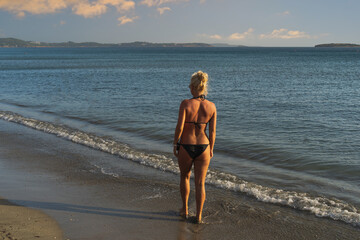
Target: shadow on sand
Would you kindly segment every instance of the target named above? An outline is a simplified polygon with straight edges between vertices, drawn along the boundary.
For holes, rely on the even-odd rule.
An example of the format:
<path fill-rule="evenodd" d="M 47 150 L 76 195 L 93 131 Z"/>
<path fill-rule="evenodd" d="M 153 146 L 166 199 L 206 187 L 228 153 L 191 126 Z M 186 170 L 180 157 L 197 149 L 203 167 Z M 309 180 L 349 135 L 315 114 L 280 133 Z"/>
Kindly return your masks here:
<path fill-rule="evenodd" d="M 32 208 L 47 210 L 51 210 L 72 212 L 77 213 L 92 214 L 117 217 L 139 219 L 146 219 L 157 220 L 170 221 L 177 222 L 182 220 L 175 211 L 158 212 L 150 212 L 134 210 L 109 208 L 88 206 L 79 205 L 62 203 L 21 200 L 11 199 L 7 201 L 5 200 L 0 201 L 0 205 L 14 205 L 14 204 Z"/>

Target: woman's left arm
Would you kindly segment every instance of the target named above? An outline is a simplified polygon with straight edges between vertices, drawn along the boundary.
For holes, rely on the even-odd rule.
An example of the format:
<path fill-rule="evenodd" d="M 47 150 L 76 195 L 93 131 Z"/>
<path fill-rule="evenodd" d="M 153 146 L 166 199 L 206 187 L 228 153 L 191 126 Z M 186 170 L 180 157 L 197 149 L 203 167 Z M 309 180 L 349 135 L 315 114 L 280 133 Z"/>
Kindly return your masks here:
<path fill-rule="evenodd" d="M 213 151 L 215 142 L 216 134 L 217 115 L 217 111 L 215 105 L 213 105 L 214 111 L 213 115 L 209 123 L 209 133 L 210 151 L 210 158 L 214 157 L 213 156 Z"/>
<path fill-rule="evenodd" d="M 186 114 L 185 105 L 184 107 L 185 103 L 184 100 L 180 105 L 178 119 L 177 125 L 175 131 L 173 145 L 173 150 L 174 154 L 177 158 L 178 155 L 177 146 L 177 144 L 182 134 L 185 120 Z"/>

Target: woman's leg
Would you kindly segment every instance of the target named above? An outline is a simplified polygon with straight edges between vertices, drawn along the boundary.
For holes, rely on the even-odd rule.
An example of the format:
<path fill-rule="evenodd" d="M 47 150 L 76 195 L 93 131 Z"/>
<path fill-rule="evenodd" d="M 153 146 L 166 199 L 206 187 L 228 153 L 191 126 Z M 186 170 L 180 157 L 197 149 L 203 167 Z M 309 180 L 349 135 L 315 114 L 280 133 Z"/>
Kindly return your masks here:
<path fill-rule="evenodd" d="M 210 161 L 210 147 L 207 147 L 207 149 L 200 156 L 195 159 L 194 164 L 195 183 L 196 197 L 197 214 L 196 215 L 197 221 L 200 222 L 202 221 L 202 211 L 206 196 L 205 187 L 205 181 L 208 168 Z"/>
<path fill-rule="evenodd" d="M 180 191 L 183 205 L 179 215 L 186 217 L 188 214 L 188 202 L 190 191 L 190 179 L 192 163 L 193 162 L 189 155 L 187 153 L 185 149 L 181 146 L 179 151 L 178 162 L 180 170 Z"/>

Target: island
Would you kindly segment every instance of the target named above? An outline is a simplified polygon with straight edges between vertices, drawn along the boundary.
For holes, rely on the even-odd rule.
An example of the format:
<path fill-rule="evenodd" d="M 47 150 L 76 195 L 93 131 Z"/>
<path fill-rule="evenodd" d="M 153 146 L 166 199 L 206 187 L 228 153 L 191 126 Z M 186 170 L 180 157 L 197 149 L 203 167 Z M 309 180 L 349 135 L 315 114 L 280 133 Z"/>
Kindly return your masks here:
<path fill-rule="evenodd" d="M 315 45 L 315 47 L 360 47 L 360 45 L 347 43 L 329 43 L 327 44 L 323 44 Z"/>
<path fill-rule="evenodd" d="M 172 47 L 170 48 L 179 47 L 214 47 L 213 45 L 204 43 L 159 43 L 141 42 L 139 41 L 127 43 L 106 43 L 88 42 L 84 42 L 78 43 L 70 41 L 66 42 L 55 43 L 51 43 L 32 41 L 26 41 L 14 38 L 0 38 L 0 47 L 15 48 L 13 47 L 25 48 L 32 47 L 30 48 L 53 47 L 75 48 L 80 47 L 98 47 L 96 48 L 103 47 L 131 47 L 136 48 L 140 47 L 145 48 L 165 48 Z"/>
<path fill-rule="evenodd" d="M 214 47 L 229 48 L 240 47 L 244 47 L 244 48 L 248 46 L 240 45 L 233 45 L 225 43 L 212 43 L 214 44 L 210 44 Z"/>

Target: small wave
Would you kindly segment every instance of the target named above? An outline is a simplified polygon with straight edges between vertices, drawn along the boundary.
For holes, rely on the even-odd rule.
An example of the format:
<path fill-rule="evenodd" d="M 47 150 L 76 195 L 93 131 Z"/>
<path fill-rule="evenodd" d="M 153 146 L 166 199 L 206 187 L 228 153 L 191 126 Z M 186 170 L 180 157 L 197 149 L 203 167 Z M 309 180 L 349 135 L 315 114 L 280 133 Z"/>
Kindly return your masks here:
<path fill-rule="evenodd" d="M 24 117 L 18 114 L 7 111 L 0 111 L 0 118 L 12 122 L 18 123 L 32 128 L 38 130 L 55 135 L 62 138 L 96 149 L 115 155 L 119 156 L 122 158 L 134 161 L 144 165 L 165 171 L 176 173 L 178 173 L 177 165 L 169 158 L 163 155 L 145 153 L 134 149 L 125 144 L 116 141 L 108 137 L 103 137 L 75 129 L 62 125 L 56 125 L 52 123 Z"/>
<path fill-rule="evenodd" d="M 279 204 L 301 210 L 309 211 L 319 217 L 326 217 L 345 222 L 350 224 L 356 227 L 360 227 L 360 212 L 357 208 L 346 202 L 336 199 L 329 199 L 325 197 L 313 196 L 306 193 L 276 189 L 245 181 L 233 175 L 212 169 L 209 169 L 206 182 L 217 187 L 238 192 L 242 192 L 254 197 L 260 201 L 265 202 Z M 134 161 L 140 164 L 164 171 L 179 174 L 178 166 L 172 159 L 164 155 L 146 153 L 132 148 L 125 144 L 114 140 L 108 137 L 103 137 L 61 125 L 56 125 L 52 123 L 24 117 L 18 114 L 7 111 L 0 111 L 0 118 L 12 122 L 24 125 L 43 132 L 50 133 L 62 138 L 96 149 L 115 155 L 128 160 Z M 116 177 L 117 174 L 99 167 L 102 173 Z"/>
<path fill-rule="evenodd" d="M 337 199 L 329 199 L 325 197 L 314 197 L 307 193 L 301 193 L 293 191 L 287 191 L 263 186 L 242 180 L 235 176 L 230 174 L 214 171 L 216 170 L 208 170 L 207 182 L 218 187 L 238 192 L 242 192 L 254 197 L 260 201 L 288 206 L 295 209 L 309 211 L 319 217 L 326 217 L 345 222 L 350 224 L 356 227 L 360 227 L 360 211 L 353 205 Z"/>

